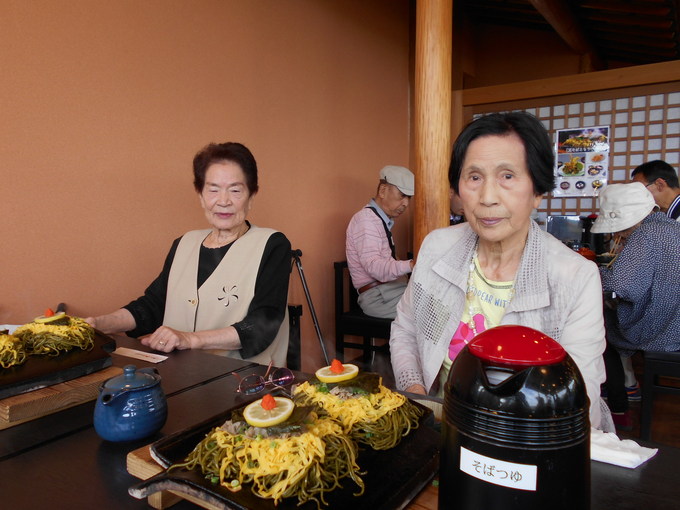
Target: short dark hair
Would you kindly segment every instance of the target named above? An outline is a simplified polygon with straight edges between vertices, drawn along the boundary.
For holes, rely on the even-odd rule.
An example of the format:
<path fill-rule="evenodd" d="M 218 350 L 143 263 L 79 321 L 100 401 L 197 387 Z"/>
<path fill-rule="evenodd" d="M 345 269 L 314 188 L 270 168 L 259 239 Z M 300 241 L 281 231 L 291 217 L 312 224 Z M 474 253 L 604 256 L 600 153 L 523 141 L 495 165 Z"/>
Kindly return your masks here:
<path fill-rule="evenodd" d="M 244 173 L 246 180 L 246 184 L 250 195 L 254 195 L 259 190 L 257 164 L 253 155 L 247 147 L 240 143 L 234 142 L 227 142 L 218 144 L 214 143 L 208 144 L 196 154 L 193 160 L 194 186 L 197 192 L 201 193 L 205 184 L 205 177 L 207 170 L 212 164 L 229 161 L 238 164 Z"/>
<path fill-rule="evenodd" d="M 639 174 L 643 175 L 648 184 L 651 184 L 661 177 L 671 188 L 676 188 L 680 187 L 678 176 L 674 168 L 666 162 L 662 160 L 654 160 L 641 164 L 632 171 L 631 178 Z"/>
<path fill-rule="evenodd" d="M 524 145 L 526 161 L 533 184 L 535 194 L 542 195 L 555 189 L 554 160 L 553 147 L 547 131 L 541 122 L 534 116 L 525 112 L 510 112 L 508 113 L 494 113 L 483 116 L 469 123 L 460 134 L 454 143 L 449 171 L 449 181 L 452 188 L 458 193 L 461 170 L 470 143 L 478 138 L 494 135 L 499 136 L 514 134 L 518 135 Z"/>

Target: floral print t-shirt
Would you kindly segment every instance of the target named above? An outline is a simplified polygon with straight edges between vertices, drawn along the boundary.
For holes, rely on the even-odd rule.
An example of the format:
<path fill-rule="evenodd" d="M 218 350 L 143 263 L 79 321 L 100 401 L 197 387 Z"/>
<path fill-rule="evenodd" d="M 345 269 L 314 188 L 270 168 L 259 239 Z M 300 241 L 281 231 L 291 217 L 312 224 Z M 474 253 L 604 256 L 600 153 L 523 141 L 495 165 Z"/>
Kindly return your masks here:
<path fill-rule="evenodd" d="M 514 291 L 514 281 L 499 282 L 488 279 L 482 273 L 477 257 L 474 256 L 474 266 L 468 285 L 465 307 L 459 324 L 449 344 L 448 354 L 443 361 L 439 374 L 440 382 L 439 396 L 443 396 L 444 386 L 447 379 L 452 362 L 465 345 L 471 341 L 476 335 L 488 329 L 499 325 Z"/>

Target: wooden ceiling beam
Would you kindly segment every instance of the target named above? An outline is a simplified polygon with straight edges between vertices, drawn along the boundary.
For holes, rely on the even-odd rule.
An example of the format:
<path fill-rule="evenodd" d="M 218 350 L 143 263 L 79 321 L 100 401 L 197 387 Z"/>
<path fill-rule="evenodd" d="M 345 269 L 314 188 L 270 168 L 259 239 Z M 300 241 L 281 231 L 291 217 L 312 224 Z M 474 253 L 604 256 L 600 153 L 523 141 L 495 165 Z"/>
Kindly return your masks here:
<path fill-rule="evenodd" d="M 603 26 L 619 26 L 623 29 L 626 29 L 632 25 L 658 30 L 671 30 L 673 23 L 671 19 L 661 19 L 649 18 L 642 16 L 637 16 L 631 19 L 630 17 L 626 18 L 602 15 L 591 15 L 588 19 L 588 23 L 592 24 L 596 22 L 601 22 Z"/>
<path fill-rule="evenodd" d="M 628 87 L 643 86 L 654 83 L 680 82 L 680 66 L 674 61 L 601 71 L 592 73 L 559 76 L 537 80 L 510 83 L 462 90 L 461 104 L 465 107 L 470 106 L 515 101 L 545 97 L 565 95 Z"/>
<path fill-rule="evenodd" d="M 668 59 L 672 59 L 676 53 L 676 50 L 651 49 L 642 47 L 626 46 L 623 47 L 619 46 L 612 46 L 607 48 L 608 54 L 614 56 L 636 55 L 644 57 L 645 55 L 654 56 L 658 58 Z"/>
<path fill-rule="evenodd" d="M 585 58 L 593 68 L 587 70 L 593 70 L 602 69 L 602 64 L 600 58 L 597 54 L 585 35 L 576 17 L 565 0 L 529 0 L 533 6 L 546 20 L 569 47 L 579 55 Z"/>
<path fill-rule="evenodd" d="M 619 32 L 608 32 L 602 31 L 595 39 L 596 42 L 603 43 L 609 42 L 613 44 L 631 44 L 631 38 L 634 37 L 634 44 L 649 48 L 653 48 L 672 49 L 678 47 L 675 39 L 669 36 L 664 39 L 658 38 L 646 37 L 646 34 L 632 32 L 628 34 L 623 34 Z"/>
<path fill-rule="evenodd" d="M 621 12 L 629 14 L 642 14 L 650 16 L 668 16 L 671 10 L 668 6 L 660 5 L 651 5 L 647 2 L 643 3 L 626 3 L 618 1 L 613 3 L 603 2 L 587 2 L 581 3 L 579 7 L 583 9 L 614 12 Z"/>
<path fill-rule="evenodd" d="M 629 44 L 637 46 L 639 53 L 649 52 L 649 62 L 657 62 L 661 56 L 667 60 L 680 59 L 680 0 L 453 0 L 458 4 L 462 4 L 466 13 L 471 14 L 471 23 L 517 27 L 529 30 L 549 30 L 560 38 L 570 50 L 580 58 L 579 72 L 598 70 L 608 67 L 610 60 L 626 50 L 612 47 L 614 41 L 620 41 L 621 48 L 626 48 Z"/>

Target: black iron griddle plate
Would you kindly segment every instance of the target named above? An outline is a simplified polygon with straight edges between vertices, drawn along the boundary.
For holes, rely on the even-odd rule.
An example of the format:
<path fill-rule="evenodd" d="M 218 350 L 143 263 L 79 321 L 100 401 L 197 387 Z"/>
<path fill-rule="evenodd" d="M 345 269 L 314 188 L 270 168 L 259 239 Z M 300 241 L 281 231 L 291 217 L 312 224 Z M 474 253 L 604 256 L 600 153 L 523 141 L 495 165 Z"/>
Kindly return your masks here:
<path fill-rule="evenodd" d="M 54 357 L 44 356 L 30 356 L 24 364 L 4 369 L 0 368 L 0 399 L 53 385 L 87 375 L 112 365 L 110 354 L 116 347 L 115 340 L 95 330 L 94 347 L 87 352 L 77 348 Z"/>
<path fill-rule="evenodd" d="M 361 446 L 358 461 L 366 487 L 363 496 L 353 496 L 358 488 L 350 478 L 342 479 L 343 487 L 325 494 L 329 509 L 374 510 L 388 510 L 403 509 L 432 479 L 438 470 L 440 435 L 429 425 L 433 423 L 432 411 L 415 402 L 413 403 L 425 410 L 419 428 L 410 432 L 395 448 L 384 451 L 377 451 Z M 165 472 L 130 488 L 130 495 L 141 498 L 162 490 L 174 490 L 188 494 L 219 507 L 237 510 L 316 510 L 316 503 L 309 502 L 302 506 L 297 506 L 297 498 L 287 498 L 275 507 L 272 500 L 259 498 L 252 493 L 248 485 L 235 494 L 222 487 L 211 483 L 197 470 L 188 470 L 181 468 Z M 205 436 L 211 429 L 224 423 L 232 415 L 230 410 L 195 426 L 162 439 L 152 445 L 152 456 L 166 466 L 182 461 L 186 456 Z"/>

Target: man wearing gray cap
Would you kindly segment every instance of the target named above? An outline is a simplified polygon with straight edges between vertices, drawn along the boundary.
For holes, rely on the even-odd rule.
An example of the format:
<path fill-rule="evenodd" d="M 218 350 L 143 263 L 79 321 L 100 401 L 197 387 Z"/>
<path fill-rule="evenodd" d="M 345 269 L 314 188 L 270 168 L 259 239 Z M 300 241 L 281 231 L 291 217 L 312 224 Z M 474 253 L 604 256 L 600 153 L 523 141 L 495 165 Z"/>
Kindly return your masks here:
<path fill-rule="evenodd" d="M 358 303 L 366 315 L 384 318 L 394 318 L 396 314 L 396 306 L 406 287 L 407 281 L 402 277 L 412 271 L 414 260 L 398 260 L 391 232 L 394 220 L 406 210 L 414 193 L 414 175 L 405 167 L 389 165 L 380 170 L 380 179 L 375 197 L 362 209 L 353 216 L 346 231 L 346 255 L 352 283 L 359 293 Z"/>

